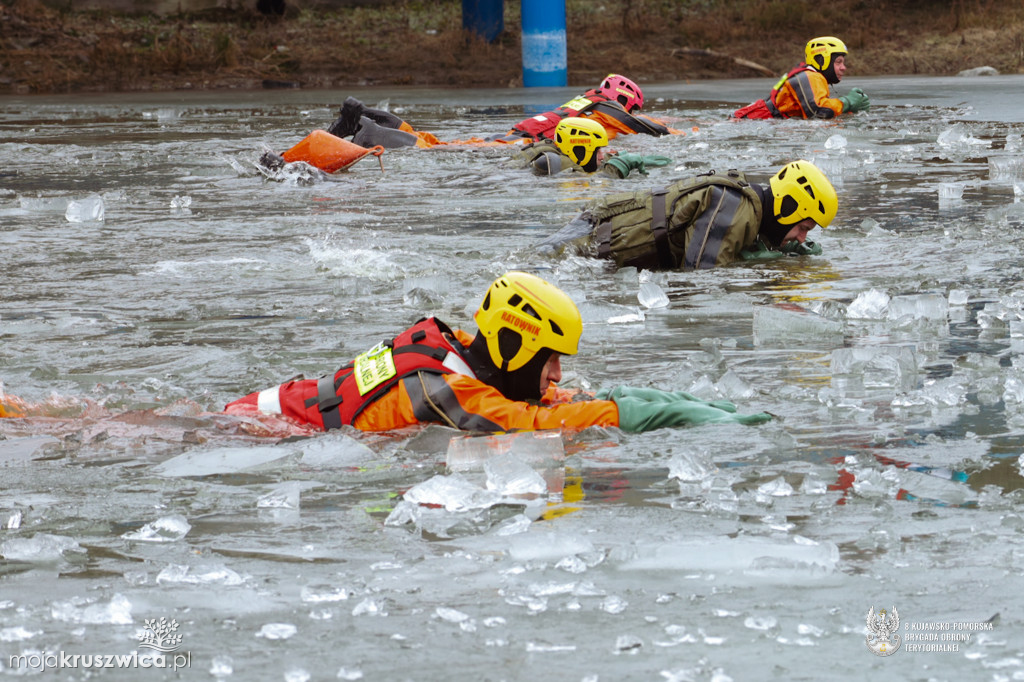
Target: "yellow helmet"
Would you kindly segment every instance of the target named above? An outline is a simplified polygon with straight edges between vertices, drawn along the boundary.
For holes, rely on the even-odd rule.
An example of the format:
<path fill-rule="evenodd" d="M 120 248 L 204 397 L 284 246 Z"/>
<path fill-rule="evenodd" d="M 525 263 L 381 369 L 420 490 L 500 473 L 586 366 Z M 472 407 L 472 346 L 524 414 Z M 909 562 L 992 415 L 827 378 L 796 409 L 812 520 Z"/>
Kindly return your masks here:
<path fill-rule="evenodd" d="M 849 52 L 844 43 L 837 37 L 825 36 L 811 39 L 805 47 L 805 63 L 821 72 L 826 72 L 836 56 L 845 55 Z"/>
<path fill-rule="evenodd" d="M 547 349 L 565 355 L 575 355 L 578 350 L 578 343 L 582 333 L 582 321 L 578 308 L 564 292 L 535 275 L 514 271 L 505 274 L 492 283 L 474 318 L 481 333 L 486 338 L 489 355 L 495 366 L 504 371 L 513 372 L 527 364 L 540 350 Z M 501 341 L 513 335 L 518 337 L 518 342 Z"/>
<path fill-rule="evenodd" d="M 560 121 L 557 125 L 554 132 L 554 141 L 559 150 L 574 161 L 578 166 L 586 166 L 595 156 L 598 149 L 608 145 L 608 136 L 603 126 L 595 120 L 583 117 L 568 117 Z"/>
<path fill-rule="evenodd" d="M 798 160 L 788 164 L 778 171 L 770 180 L 770 186 L 774 199 L 773 209 L 778 222 L 783 225 L 792 225 L 809 217 L 818 225 L 823 228 L 827 227 L 837 214 L 838 202 L 835 189 L 825 175 L 811 162 L 804 160 Z"/>

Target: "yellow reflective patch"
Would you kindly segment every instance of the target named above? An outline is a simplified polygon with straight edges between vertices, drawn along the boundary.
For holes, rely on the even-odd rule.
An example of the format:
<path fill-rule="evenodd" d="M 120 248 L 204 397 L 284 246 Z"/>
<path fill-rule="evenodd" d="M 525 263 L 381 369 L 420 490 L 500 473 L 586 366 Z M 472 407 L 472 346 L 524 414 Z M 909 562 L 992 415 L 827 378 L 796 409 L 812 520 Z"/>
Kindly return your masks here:
<path fill-rule="evenodd" d="M 563 107 L 577 111 L 581 110 L 593 102 L 584 96 L 579 96 L 563 105 Z"/>
<path fill-rule="evenodd" d="M 386 346 L 382 342 L 355 358 L 354 363 L 354 373 L 359 394 L 363 395 L 388 380 L 396 376 L 397 372 L 395 366 L 391 348 Z"/>

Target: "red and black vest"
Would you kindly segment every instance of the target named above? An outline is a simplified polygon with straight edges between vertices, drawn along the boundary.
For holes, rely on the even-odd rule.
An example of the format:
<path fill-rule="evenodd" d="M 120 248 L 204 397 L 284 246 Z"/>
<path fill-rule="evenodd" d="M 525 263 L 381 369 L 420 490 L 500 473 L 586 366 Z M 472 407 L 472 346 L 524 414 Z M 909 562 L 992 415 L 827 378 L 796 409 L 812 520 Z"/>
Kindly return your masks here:
<path fill-rule="evenodd" d="M 813 69 L 805 63 L 800 63 L 776 82 L 771 91 L 769 98 L 757 101 L 734 112 L 734 117 L 739 118 L 759 119 L 774 118 L 790 118 L 790 116 L 780 111 L 776 103 L 777 96 L 786 82 L 803 72 Z M 798 99 L 801 105 L 804 106 L 804 100 L 798 95 Z"/>
<path fill-rule="evenodd" d="M 594 106 L 601 102 L 612 101 L 608 97 L 595 90 L 590 90 L 582 95 L 573 99 L 554 110 L 523 120 L 513 126 L 513 130 L 534 139 L 551 138 L 554 130 L 558 123 L 565 118 L 579 116 L 588 111 Z"/>
<path fill-rule="evenodd" d="M 452 352 L 460 358 L 459 349 L 450 341 L 454 336 L 450 328 L 442 322 L 432 317 L 422 320 L 390 341 L 384 342 L 342 367 L 332 376 L 289 382 L 278 387 L 281 412 L 327 430 L 353 424 L 356 419 L 368 406 L 388 393 L 405 377 L 421 372 L 436 374 L 449 374 L 456 370 L 444 362 Z"/>

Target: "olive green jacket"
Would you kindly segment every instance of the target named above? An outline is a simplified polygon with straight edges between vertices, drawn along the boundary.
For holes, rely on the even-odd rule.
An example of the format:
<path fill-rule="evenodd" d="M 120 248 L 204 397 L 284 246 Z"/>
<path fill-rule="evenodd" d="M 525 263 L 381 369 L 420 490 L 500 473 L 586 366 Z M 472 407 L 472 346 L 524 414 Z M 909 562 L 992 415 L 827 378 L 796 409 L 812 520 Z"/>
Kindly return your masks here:
<path fill-rule="evenodd" d="M 755 244 L 763 213 L 761 197 L 738 170 L 723 174 L 707 174 L 677 181 L 663 188 L 610 195 L 587 206 L 581 217 L 595 225 L 592 233 L 575 241 L 574 246 L 583 254 L 613 260 L 619 267 L 628 266 L 656 270 L 678 269 L 685 270 L 706 269 L 727 264 L 741 259 L 744 248 Z"/>

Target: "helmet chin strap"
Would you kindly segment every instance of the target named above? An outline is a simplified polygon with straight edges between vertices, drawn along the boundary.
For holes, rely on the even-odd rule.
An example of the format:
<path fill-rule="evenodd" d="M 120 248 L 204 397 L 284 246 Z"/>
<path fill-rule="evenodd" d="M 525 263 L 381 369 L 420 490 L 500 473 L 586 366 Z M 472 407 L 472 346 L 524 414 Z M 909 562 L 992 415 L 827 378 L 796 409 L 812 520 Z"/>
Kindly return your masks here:
<path fill-rule="evenodd" d="M 479 380 L 495 388 L 508 399 L 517 401 L 538 400 L 542 397 L 540 393 L 540 377 L 552 351 L 548 349 L 542 349 L 522 367 L 513 372 L 503 370 L 495 365 L 489 353 L 486 337 L 478 332 L 470 346 L 467 361 Z"/>
<path fill-rule="evenodd" d="M 763 216 L 758 232 L 774 249 L 781 246 L 782 241 L 792 226 L 782 225 L 774 214 L 774 196 L 769 188 L 756 184 L 752 186 L 761 197 Z"/>

